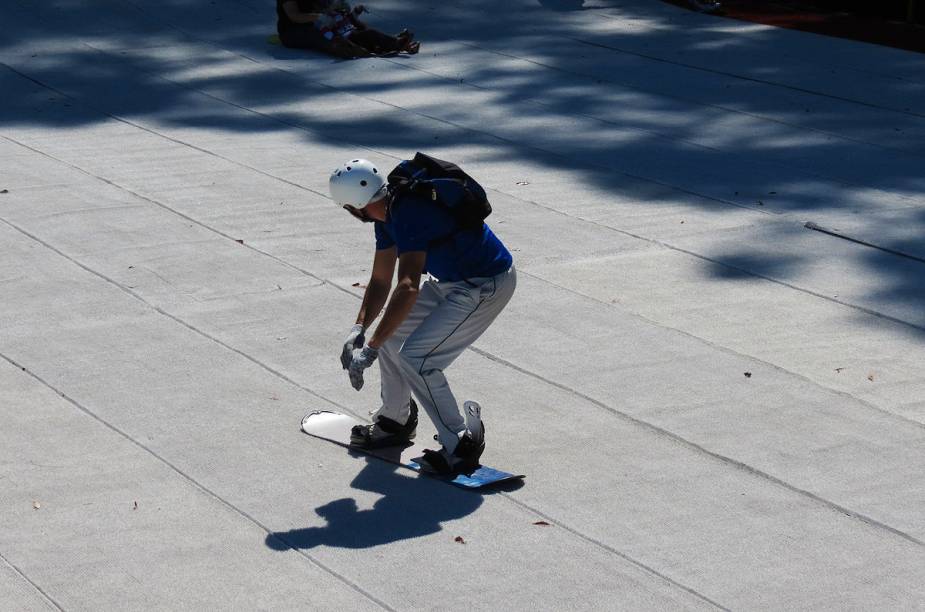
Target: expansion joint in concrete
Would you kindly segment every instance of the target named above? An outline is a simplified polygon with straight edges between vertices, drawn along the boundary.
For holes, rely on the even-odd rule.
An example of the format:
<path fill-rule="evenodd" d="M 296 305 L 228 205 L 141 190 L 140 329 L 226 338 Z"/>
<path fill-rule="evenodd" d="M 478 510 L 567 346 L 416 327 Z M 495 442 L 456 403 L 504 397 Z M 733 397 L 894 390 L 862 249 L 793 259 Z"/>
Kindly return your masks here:
<path fill-rule="evenodd" d="M 578 397 L 623 420 L 681 445 L 699 454 L 713 459 L 725 465 L 742 471 L 752 476 L 776 485 L 815 502 L 830 510 L 852 518 L 864 524 L 889 533 L 911 543 L 925 547 L 925 542 L 905 532 L 804 489 L 798 487 L 768 473 L 743 462 L 714 451 L 659 426 L 633 416 L 566 385 L 531 371 L 481 349 L 470 347 L 473 351 L 489 360 L 499 363 L 532 378 Z"/>
<path fill-rule="evenodd" d="M 834 394 L 865 408 L 918 429 L 925 429 L 925 422 L 915 420 L 885 409 L 849 393 L 826 386 L 804 375 L 785 368 L 781 366 L 749 354 L 740 352 L 678 328 L 666 325 L 636 312 L 620 309 L 621 314 L 632 317 L 649 325 L 689 338 L 714 350 L 754 362 L 785 375 L 796 378 L 822 391 Z M 618 308 L 617 305 L 559 284 L 538 275 L 518 269 L 518 273 L 576 296 L 602 305 L 608 308 Z"/>
<path fill-rule="evenodd" d="M 562 37 L 581 44 L 635 56 L 656 62 L 668 64 L 699 71 L 780 88 L 800 93 L 876 109 L 919 118 L 925 118 L 925 114 L 914 112 L 910 110 L 903 110 L 846 97 L 795 86 L 769 80 L 756 78 L 689 63 L 661 58 L 650 54 L 646 54 L 619 48 L 613 45 L 605 44 L 572 37 Z"/>
<path fill-rule="evenodd" d="M 40 596 L 45 603 L 54 608 L 63 612 L 64 608 L 44 589 L 22 570 L 14 564 L 0 551 L 0 560 L 25 582 L 29 584 L 32 589 Z"/>
<path fill-rule="evenodd" d="M 314 566 L 328 574 L 387 611 L 395 611 L 393 608 L 363 588 L 357 583 L 327 566 L 305 551 L 289 542 L 249 513 L 225 499 L 166 458 L 128 433 L 100 416 L 77 400 L 4 353 L 0 352 L 0 358 L 46 387 L 81 412 L 166 466 L 197 490 L 260 529 L 270 537 L 277 540 Z M 7 561 L 9 565 L 53 602 L 48 595 L 41 591 L 40 587 Z"/>

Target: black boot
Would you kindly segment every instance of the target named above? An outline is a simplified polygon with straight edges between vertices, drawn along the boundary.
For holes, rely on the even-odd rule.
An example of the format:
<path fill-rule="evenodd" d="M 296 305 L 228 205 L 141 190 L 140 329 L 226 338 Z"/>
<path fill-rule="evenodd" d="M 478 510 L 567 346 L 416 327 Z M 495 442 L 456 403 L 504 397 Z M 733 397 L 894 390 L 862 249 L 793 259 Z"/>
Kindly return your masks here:
<path fill-rule="evenodd" d="M 352 428 L 350 442 L 352 446 L 370 449 L 406 445 L 415 437 L 418 420 L 418 410 L 413 398 L 410 402 L 410 416 L 404 425 L 386 417 L 379 416 L 374 423 L 367 425 L 357 425 Z"/>
<path fill-rule="evenodd" d="M 420 465 L 423 471 L 443 475 L 470 474 L 480 467 L 479 459 L 485 449 L 484 434 L 484 424 L 480 422 L 480 430 L 476 437 L 467 432 L 459 441 L 454 451 L 450 454 L 444 446 L 438 451 L 428 449 L 424 451 L 424 455 L 413 460 Z"/>

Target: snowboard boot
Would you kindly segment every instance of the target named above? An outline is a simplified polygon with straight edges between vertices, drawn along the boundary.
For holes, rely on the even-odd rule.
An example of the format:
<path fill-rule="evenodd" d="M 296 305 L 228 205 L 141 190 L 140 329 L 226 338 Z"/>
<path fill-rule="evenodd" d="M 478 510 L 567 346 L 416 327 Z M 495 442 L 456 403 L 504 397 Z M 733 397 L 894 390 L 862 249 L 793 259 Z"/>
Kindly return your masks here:
<path fill-rule="evenodd" d="M 410 414 L 406 423 L 402 424 L 383 416 L 378 416 L 372 424 L 366 425 L 356 425 L 351 430 L 350 445 L 362 448 L 370 449 L 406 445 L 415 437 L 418 420 L 418 410 L 413 398 L 410 402 Z"/>
<path fill-rule="evenodd" d="M 421 466 L 422 471 L 442 475 L 469 474 L 480 467 L 479 460 L 485 448 L 485 429 L 480 417 L 480 406 L 475 402 L 467 401 L 464 405 L 464 414 L 467 430 L 451 453 L 444 446 L 438 451 L 428 449 L 424 451 L 424 455 L 413 460 Z"/>

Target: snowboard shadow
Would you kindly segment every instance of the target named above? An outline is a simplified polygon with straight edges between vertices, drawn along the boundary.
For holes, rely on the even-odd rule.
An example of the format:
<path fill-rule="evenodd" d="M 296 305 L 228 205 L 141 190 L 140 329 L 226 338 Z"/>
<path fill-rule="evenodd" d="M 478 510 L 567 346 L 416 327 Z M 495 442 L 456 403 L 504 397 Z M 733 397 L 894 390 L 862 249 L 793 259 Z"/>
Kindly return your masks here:
<path fill-rule="evenodd" d="M 310 549 L 321 545 L 341 548 L 364 549 L 428 535 L 441 531 L 443 522 L 455 520 L 471 514 L 481 506 L 485 495 L 511 488 L 498 488 L 490 490 L 463 490 L 429 477 L 411 474 L 398 466 L 364 454 L 348 451 L 365 460 L 366 464 L 349 485 L 353 488 L 383 495 L 370 509 L 359 510 L 355 498 L 340 498 L 315 508 L 315 513 L 327 522 L 323 525 L 270 533 L 266 538 L 266 545 L 274 550 L 299 549 Z"/>

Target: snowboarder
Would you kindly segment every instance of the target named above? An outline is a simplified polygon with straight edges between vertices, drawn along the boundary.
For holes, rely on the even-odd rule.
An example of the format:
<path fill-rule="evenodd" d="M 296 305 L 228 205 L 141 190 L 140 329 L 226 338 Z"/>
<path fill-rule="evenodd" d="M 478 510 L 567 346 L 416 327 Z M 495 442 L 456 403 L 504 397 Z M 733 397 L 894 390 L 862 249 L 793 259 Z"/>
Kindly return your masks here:
<path fill-rule="evenodd" d="M 356 158 L 335 169 L 328 182 L 333 201 L 357 219 L 374 224 L 375 248 L 372 270 L 356 320 L 343 345 L 341 363 L 355 389 L 362 388 L 364 371 L 378 359 L 381 375 L 381 406 L 375 411 L 372 424 L 353 427 L 350 444 L 363 447 L 402 446 L 414 437 L 417 424 L 417 409 L 412 393 L 435 425 L 442 448 L 437 451 L 429 450 L 417 460 L 426 471 L 444 474 L 464 472 L 476 468 L 485 445 L 479 404 L 466 401 L 463 415 L 444 375 L 444 370 L 485 331 L 510 300 L 517 281 L 510 253 L 480 217 L 474 225 L 460 227 L 459 216 L 439 203 L 435 190 L 432 199 L 413 190 L 398 190 L 371 161 Z M 385 312 L 368 342 L 364 335 L 385 305 Z M 397 263 L 397 285 L 391 289 Z M 426 273 L 431 277 L 421 285 L 421 276 Z"/>

